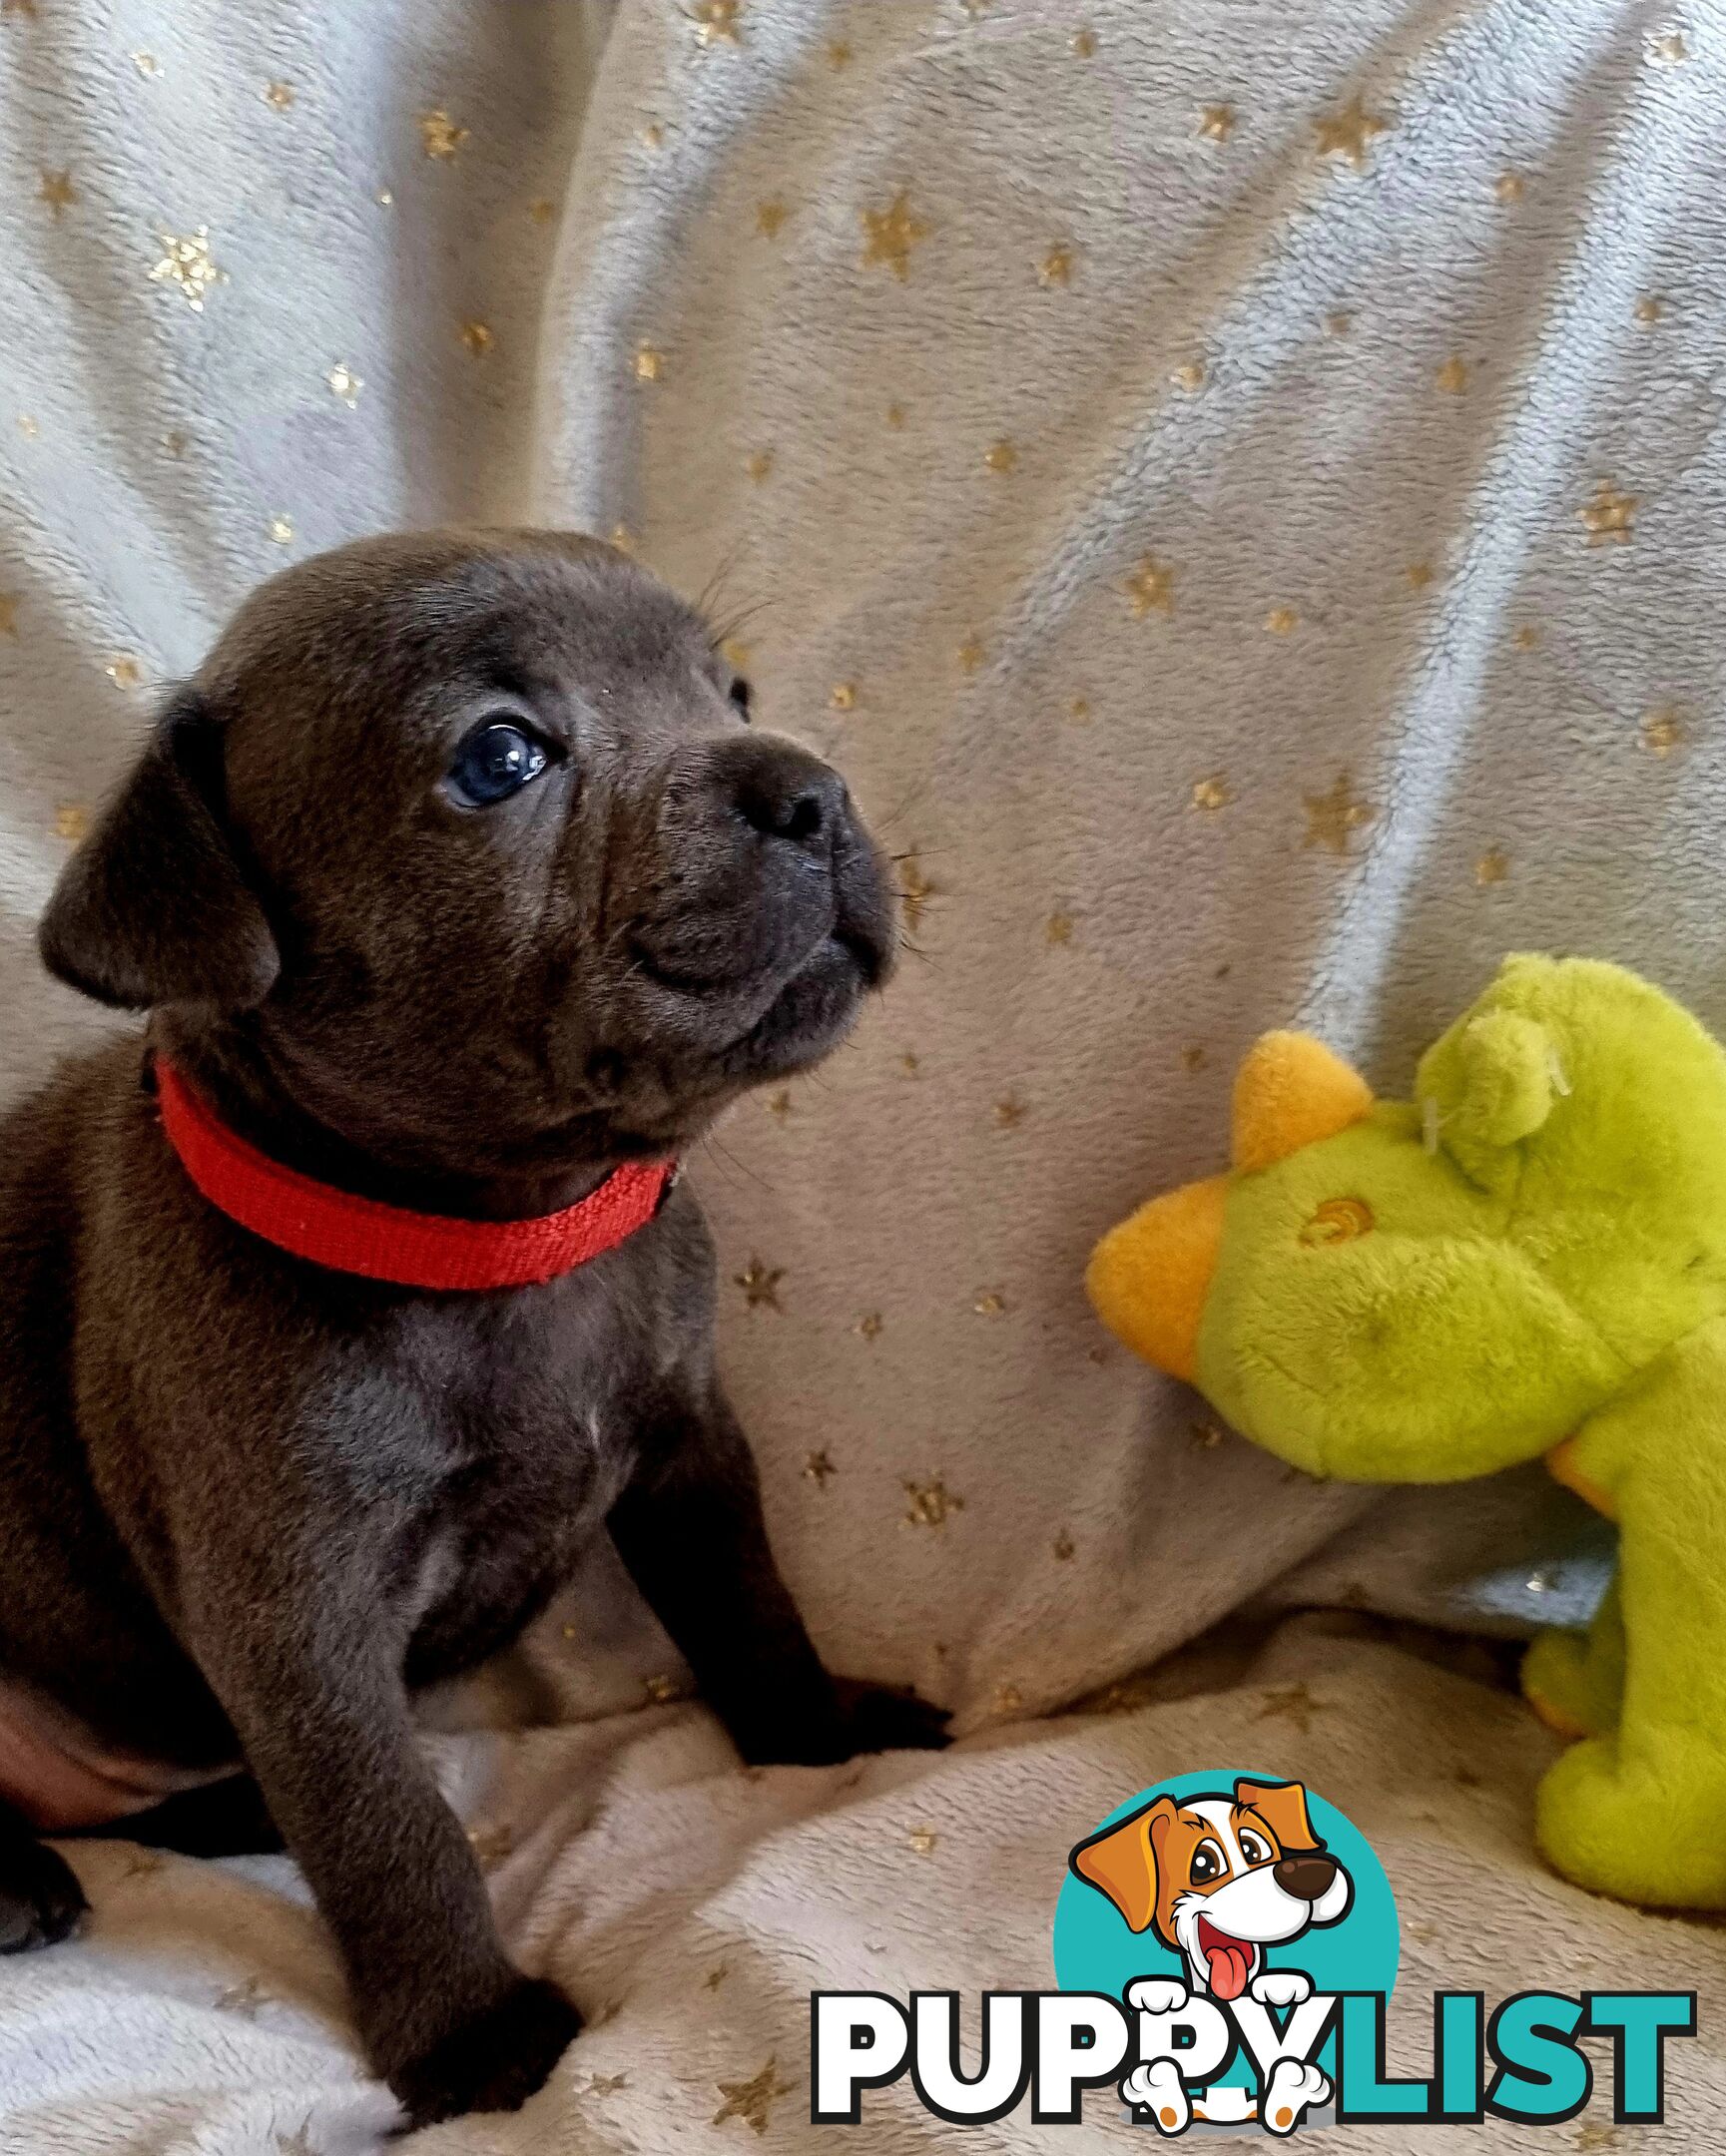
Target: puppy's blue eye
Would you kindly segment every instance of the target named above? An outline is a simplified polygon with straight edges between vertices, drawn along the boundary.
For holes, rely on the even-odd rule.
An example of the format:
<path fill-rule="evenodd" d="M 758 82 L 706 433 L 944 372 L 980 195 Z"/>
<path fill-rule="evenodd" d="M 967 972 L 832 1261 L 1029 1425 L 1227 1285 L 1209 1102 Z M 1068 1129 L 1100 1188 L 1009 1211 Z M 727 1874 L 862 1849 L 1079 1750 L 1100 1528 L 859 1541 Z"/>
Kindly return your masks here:
<path fill-rule="evenodd" d="M 446 776 L 450 795 L 465 808 L 491 807 L 517 792 L 545 770 L 548 760 L 545 746 L 526 730 L 510 722 L 482 722 L 463 739 Z"/>

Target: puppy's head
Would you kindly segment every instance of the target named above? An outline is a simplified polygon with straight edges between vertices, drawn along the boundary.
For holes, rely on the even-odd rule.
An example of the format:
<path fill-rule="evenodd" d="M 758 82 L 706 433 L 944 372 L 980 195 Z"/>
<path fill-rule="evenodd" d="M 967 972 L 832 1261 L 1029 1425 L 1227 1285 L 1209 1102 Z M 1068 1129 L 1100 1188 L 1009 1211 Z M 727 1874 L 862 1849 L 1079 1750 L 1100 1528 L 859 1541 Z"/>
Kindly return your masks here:
<path fill-rule="evenodd" d="M 1352 1883 L 1311 1827 L 1304 1785 L 1255 1783 L 1242 1778 L 1230 1796 L 1162 1797 L 1075 1848 L 1069 1861 L 1075 1874 L 1110 1898 L 1134 1932 L 1149 1929 L 1185 1959 L 1196 1981 L 1222 1999 L 1237 1997 L 1260 1968 L 1265 1946 L 1290 1940 L 1312 1925 L 1341 1921 L 1352 1901 Z"/>
<path fill-rule="evenodd" d="M 462 1173 L 522 1171 L 605 1154 L 660 1152 L 687 1142 L 739 1089 L 807 1067 L 834 1046 L 890 963 L 894 929 L 882 864 L 836 772 L 791 741 L 750 728 L 746 698 L 699 616 L 630 560 L 591 539 L 533 532 L 406 536 L 362 542 L 288 570 L 247 602 L 189 689 L 171 704 L 133 777 L 64 872 L 41 928 L 49 968 L 103 1001 L 241 1029 L 297 1105 L 352 1140 L 409 1165 Z"/>

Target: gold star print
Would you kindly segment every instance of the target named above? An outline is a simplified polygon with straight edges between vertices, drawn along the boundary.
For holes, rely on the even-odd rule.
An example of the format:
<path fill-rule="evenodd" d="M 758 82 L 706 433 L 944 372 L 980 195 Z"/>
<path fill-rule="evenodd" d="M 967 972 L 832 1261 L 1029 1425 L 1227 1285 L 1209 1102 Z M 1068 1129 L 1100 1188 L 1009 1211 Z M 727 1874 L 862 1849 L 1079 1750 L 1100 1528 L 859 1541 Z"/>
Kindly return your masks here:
<path fill-rule="evenodd" d="M 842 71 L 849 66 L 855 56 L 853 47 L 847 40 L 830 40 L 825 49 L 825 54 L 829 68 L 836 72 Z"/>
<path fill-rule="evenodd" d="M 1323 1711 L 1323 1703 L 1313 1699 L 1305 1682 L 1282 1688 L 1267 1688 L 1255 1720 L 1285 1720 L 1303 1736 L 1309 1732 L 1312 1714 Z"/>
<path fill-rule="evenodd" d="M 1636 301 L 1633 311 L 1635 320 L 1643 326 L 1651 326 L 1660 320 L 1664 311 L 1664 301 L 1659 295 L 1645 294 Z"/>
<path fill-rule="evenodd" d="M 142 679 L 142 668 L 137 658 L 131 655 L 117 655 L 103 670 L 118 688 L 130 689 L 138 686 Z"/>
<path fill-rule="evenodd" d="M 1482 887 L 1498 884 L 1506 880 L 1509 872 L 1509 857 L 1501 847 L 1493 846 L 1481 854 L 1475 864 L 1475 883 Z"/>
<path fill-rule="evenodd" d="M 588 2095 L 607 2096 L 622 2091 L 627 2085 L 627 2077 L 622 2074 L 605 2075 L 593 2074 L 582 2093 Z"/>
<path fill-rule="evenodd" d="M 974 632 L 957 649 L 956 658 L 962 673 L 967 677 L 973 676 L 986 658 L 985 648 Z"/>
<path fill-rule="evenodd" d="M 1586 2120 L 1578 2129 L 1572 2147 L 1582 2156 L 1597 2156 L 1597 2152 L 1617 2149 L 1622 2141 L 1616 2127 Z"/>
<path fill-rule="evenodd" d="M 910 212 L 907 192 L 901 189 L 883 213 L 864 209 L 859 216 L 866 239 L 861 262 L 864 268 L 884 264 L 901 282 L 907 277 L 910 252 L 928 236 L 930 228 Z"/>
<path fill-rule="evenodd" d="M 63 802 L 57 806 L 54 817 L 54 826 L 57 836 L 69 843 L 80 843 L 87 833 L 89 825 L 89 812 L 84 804 L 76 802 Z"/>
<path fill-rule="evenodd" d="M 744 1291 L 746 1309 L 768 1308 L 777 1312 L 782 1308 L 778 1299 L 778 1285 L 785 1276 L 784 1269 L 766 1267 L 759 1257 L 753 1257 L 745 1272 L 734 1277 L 736 1285 Z"/>
<path fill-rule="evenodd" d="M 1005 1296 L 1000 1290 L 989 1289 L 979 1292 L 971 1306 L 974 1314 L 989 1319 L 998 1318 L 1006 1313 L 1008 1306 Z"/>
<path fill-rule="evenodd" d="M 1308 826 L 1303 842 L 1304 849 L 1323 847 L 1340 856 L 1350 855 L 1350 833 L 1372 821 L 1377 811 L 1372 807 L 1354 796 L 1349 775 L 1344 771 L 1326 794 L 1302 796 Z"/>
<path fill-rule="evenodd" d="M 642 125 L 637 132 L 637 139 L 646 150 L 657 153 L 663 146 L 665 137 L 664 125 L 656 122 L 649 122 Z"/>
<path fill-rule="evenodd" d="M 18 414 L 17 423 L 19 433 L 27 439 L 36 439 L 40 432 L 39 422 L 30 414 Z"/>
<path fill-rule="evenodd" d="M 1002 474 L 1009 473 L 1017 466 L 1018 452 L 1015 445 L 1005 438 L 995 441 L 985 452 L 984 461 L 989 470 Z"/>
<path fill-rule="evenodd" d="M 549 223 L 555 218 L 557 206 L 553 199 L 541 197 L 531 200 L 527 207 L 527 213 L 531 221 L 537 225 L 544 225 Z"/>
<path fill-rule="evenodd" d="M 278 2156 L 321 2156 L 309 2137 L 309 2115 L 291 2135 L 277 2135 Z"/>
<path fill-rule="evenodd" d="M 459 339 L 470 355 L 476 358 L 484 356 L 491 348 L 494 341 L 494 334 L 490 326 L 482 320 L 475 318 L 462 321 L 458 331 Z"/>
<path fill-rule="evenodd" d="M 206 295 L 216 282 L 226 280 L 226 273 L 216 266 L 211 256 L 208 228 L 200 226 L 188 237 L 159 234 L 163 255 L 149 272 L 150 281 L 174 284 L 181 292 L 194 312 L 203 313 Z"/>
<path fill-rule="evenodd" d="M 914 933 L 919 927 L 929 898 L 935 894 L 936 887 L 923 874 L 916 855 L 912 850 L 899 865 L 900 873 L 899 891 L 907 927 Z"/>
<path fill-rule="evenodd" d="M 394 199 L 392 192 L 387 188 L 382 188 L 376 191 L 373 199 L 381 207 L 392 207 Z"/>
<path fill-rule="evenodd" d="M 790 214 L 788 207 L 782 199 L 775 197 L 759 202 L 756 209 L 756 231 L 759 236 L 772 240 L 779 234 Z"/>
<path fill-rule="evenodd" d="M 1460 355 L 1451 354 L 1437 370 L 1435 378 L 1438 388 L 1445 394 L 1459 395 L 1466 389 L 1468 378 L 1467 363 Z"/>
<path fill-rule="evenodd" d="M 264 102 L 277 112 L 286 112 L 294 104 L 296 92 L 289 83 L 279 81 L 272 81 L 265 86 L 261 93 Z"/>
<path fill-rule="evenodd" d="M 770 450 L 759 450 L 752 453 L 745 461 L 744 469 L 748 478 L 755 484 L 764 483 L 770 475 L 774 464 L 774 452 Z"/>
<path fill-rule="evenodd" d="M 656 1674 L 643 1679 L 643 1689 L 647 1702 L 651 1704 L 666 1704 L 678 1698 L 678 1685 L 676 1679 L 667 1674 Z"/>
<path fill-rule="evenodd" d="M 1525 182 L 1521 175 L 1512 171 L 1507 171 L 1499 176 L 1494 183 L 1493 190 L 1496 199 L 1500 204 L 1509 205 L 1520 201 L 1525 191 Z"/>
<path fill-rule="evenodd" d="M 0 16 L 15 16 L 32 19 L 36 19 L 38 15 L 37 0 L 0 0 Z"/>
<path fill-rule="evenodd" d="M 710 1991 L 717 1991 L 725 1981 L 729 1973 L 729 1964 L 722 1962 L 709 1971 L 704 1980 L 704 1988 Z"/>
<path fill-rule="evenodd" d="M 217 2009 L 248 2019 L 256 2019 L 263 2005 L 272 2002 L 257 1976 L 249 1976 L 241 1981 L 228 1986 L 217 1995 L 213 2002 Z"/>
<path fill-rule="evenodd" d="M 1633 534 L 1633 514 L 1639 498 L 1618 493 L 1609 481 L 1602 480 L 1597 487 L 1595 500 L 1577 511 L 1588 532 L 1588 545 L 1595 546 L 1608 543 L 1628 544 Z"/>
<path fill-rule="evenodd" d="M 906 1830 L 907 1844 L 914 1853 L 923 1856 L 932 1855 L 938 1844 L 938 1835 L 934 1829 L 919 1824 Z"/>
<path fill-rule="evenodd" d="M 636 550 L 636 538 L 627 526 L 621 523 L 614 523 L 609 536 L 609 543 L 615 549 L 627 555 L 633 556 Z"/>
<path fill-rule="evenodd" d="M 903 1075 L 913 1080 L 919 1077 L 919 1060 L 915 1052 L 905 1051 L 900 1058 L 900 1068 Z"/>
<path fill-rule="evenodd" d="M 742 674 L 747 672 L 752 656 L 752 647 L 740 639 L 728 638 L 720 646 L 720 654 L 735 673 Z"/>
<path fill-rule="evenodd" d="M 1170 377 L 1175 385 L 1189 392 L 1197 391 L 1205 382 L 1207 369 L 1202 361 L 1188 361 L 1174 368 Z"/>
<path fill-rule="evenodd" d="M 1413 590 L 1424 590 L 1433 580 L 1435 573 L 1433 566 L 1429 561 L 1421 560 L 1407 566 L 1403 572 Z"/>
<path fill-rule="evenodd" d="M 57 220 L 63 210 L 74 205 L 79 199 L 69 170 L 52 171 L 45 169 L 40 172 L 38 199 L 49 207 Z"/>
<path fill-rule="evenodd" d="M 1538 649 L 1541 642 L 1541 631 L 1532 625 L 1525 625 L 1516 631 L 1512 640 L 1514 647 L 1518 650 L 1526 652 Z"/>
<path fill-rule="evenodd" d="M 504 1823 L 478 1823 L 466 1831 L 466 1839 L 481 1869 L 488 1870 L 508 1857 L 513 1851 L 513 1837 L 511 1829 Z"/>
<path fill-rule="evenodd" d="M 1388 130 L 1388 122 L 1364 109 L 1361 98 L 1357 95 L 1342 112 L 1314 122 L 1317 154 L 1321 157 L 1338 156 L 1344 157 L 1357 172 L 1366 164 L 1368 143 Z"/>
<path fill-rule="evenodd" d="M 1022 1121 L 1027 1111 L 1022 1103 L 1011 1095 L 996 1102 L 992 1111 L 994 1124 L 1000 1129 L 1015 1129 Z"/>
<path fill-rule="evenodd" d="M 696 0 L 696 4 L 688 10 L 688 17 L 695 28 L 697 43 L 703 49 L 709 49 L 722 42 L 736 46 L 742 43 L 738 19 L 741 12 L 741 0 Z"/>
<path fill-rule="evenodd" d="M 725 2101 L 710 2121 L 716 2127 L 733 2118 L 743 2120 L 759 2137 L 767 2132 L 771 2106 L 775 2100 L 791 2092 L 791 2084 L 778 2079 L 775 2058 L 771 2058 L 756 2076 L 747 2081 L 715 2084 Z"/>
<path fill-rule="evenodd" d="M 886 407 L 884 417 L 887 426 L 896 431 L 904 427 L 906 416 L 904 405 L 895 402 Z"/>
<path fill-rule="evenodd" d="M 1280 605 L 1270 609 L 1265 618 L 1264 627 L 1268 632 L 1278 635 L 1290 635 L 1299 624 L 1300 617 L 1295 609 L 1286 605 Z"/>
<path fill-rule="evenodd" d="M 992 1711 L 998 1715 L 1009 1715 L 1019 1711 L 1023 1704 L 1022 1694 L 1017 1686 L 1010 1683 L 1002 1683 L 996 1690 L 992 1704 Z"/>
<path fill-rule="evenodd" d="M 1663 66 L 1675 66 L 1681 64 L 1690 57 L 1686 39 L 1682 32 L 1673 31 L 1660 34 L 1651 39 L 1648 48 L 1648 57 L 1653 64 Z"/>
<path fill-rule="evenodd" d="M 155 55 L 147 51 L 133 51 L 129 56 L 139 75 L 147 80 L 159 77 L 162 73 L 161 64 Z"/>
<path fill-rule="evenodd" d="M 454 159 L 469 138 L 469 129 L 455 123 L 445 109 L 437 108 L 418 113 L 417 120 L 424 157 L 436 161 L 449 161 Z"/>
<path fill-rule="evenodd" d="M 871 1343 L 879 1337 L 883 1329 L 883 1320 L 880 1312 L 870 1312 L 862 1317 L 853 1329 L 856 1335 L 867 1343 Z"/>
<path fill-rule="evenodd" d="M 1044 934 L 1046 943 L 1052 947 L 1064 946 L 1071 943 L 1074 925 L 1071 915 L 1063 911 L 1056 911 L 1049 916 L 1045 924 Z"/>
<path fill-rule="evenodd" d="M 855 709 L 858 701 L 858 685 L 852 681 L 842 681 L 833 685 L 829 699 L 830 709 L 847 714 Z"/>
<path fill-rule="evenodd" d="M 356 406 L 357 398 L 364 385 L 363 379 L 345 363 L 338 362 L 329 369 L 325 378 L 331 393 L 351 409 Z"/>
<path fill-rule="evenodd" d="M 1207 1067 L 1208 1057 L 1205 1047 L 1198 1043 L 1189 1043 L 1181 1049 L 1181 1061 L 1183 1069 L 1191 1074 L 1195 1074 Z"/>
<path fill-rule="evenodd" d="M 1174 605 L 1174 569 L 1147 555 L 1137 566 L 1123 586 L 1134 620 L 1142 620 L 1154 611 L 1166 614 L 1172 613 Z"/>
<path fill-rule="evenodd" d="M 634 357 L 634 373 L 637 380 L 645 382 L 658 382 L 663 378 L 664 366 L 664 354 L 657 348 L 648 343 L 644 342 L 638 345 Z"/>
<path fill-rule="evenodd" d="M 285 514 L 279 514 L 270 519 L 269 532 L 271 539 L 277 543 L 286 545 L 291 542 L 294 536 L 294 528 L 290 517 Z"/>
<path fill-rule="evenodd" d="M 1191 789 L 1191 806 L 1202 812 L 1214 812 L 1229 805 L 1233 797 L 1226 773 L 1218 772 L 1196 781 Z"/>
<path fill-rule="evenodd" d="M 1196 1421 L 1189 1425 L 1189 1441 L 1195 1450 L 1210 1450 L 1219 1447 L 1224 1441 L 1224 1432 L 1216 1423 L 1208 1421 Z"/>
<path fill-rule="evenodd" d="M 1091 716 L 1091 706 L 1088 699 L 1078 694 L 1068 699 L 1064 709 L 1064 716 L 1071 724 L 1087 724 Z"/>
<path fill-rule="evenodd" d="M 17 623 L 17 614 L 19 602 L 15 595 L 0 593 L 0 634 L 16 639 L 18 634 Z"/>
<path fill-rule="evenodd" d="M 1093 57 L 1097 49 L 1097 42 L 1096 32 L 1088 27 L 1082 27 L 1073 33 L 1069 41 L 1071 51 L 1077 58 L 1086 59 Z"/>
<path fill-rule="evenodd" d="M 1039 281 L 1044 287 L 1065 286 L 1070 284 L 1073 262 L 1073 249 L 1063 244 L 1051 247 L 1039 262 L 1037 272 Z"/>
<path fill-rule="evenodd" d="M 1677 711 L 1672 706 L 1665 706 L 1648 714 L 1641 723 L 1640 736 L 1643 747 L 1657 758 L 1663 760 L 1685 740 L 1686 729 Z"/>
<path fill-rule="evenodd" d="M 1334 338 L 1343 338 L 1349 335 L 1353 326 L 1354 316 L 1352 310 L 1334 310 L 1326 314 L 1323 325 L 1326 334 Z"/>
<path fill-rule="evenodd" d="M 938 1474 L 925 1485 L 906 1480 L 901 1486 L 910 1504 L 902 1519 L 904 1524 L 927 1526 L 937 1530 L 943 1528 L 951 1514 L 964 1508 L 963 1498 L 949 1491 Z"/>
<path fill-rule="evenodd" d="M 153 1877 L 167 1868 L 167 1859 L 164 1853 L 155 1849 L 140 1846 L 132 1851 L 121 1877 L 125 1880 Z"/>
<path fill-rule="evenodd" d="M 1201 107 L 1197 132 L 1202 139 L 1219 144 L 1226 143 L 1236 124 L 1236 112 L 1230 104 L 1219 104 Z"/>
<path fill-rule="evenodd" d="M 827 1448 L 808 1452 L 802 1471 L 803 1478 L 814 1481 L 818 1487 L 824 1489 L 828 1480 L 838 1471 Z"/>
<path fill-rule="evenodd" d="M 1056 1561 L 1063 1562 L 1071 1561 L 1075 1553 L 1076 1546 L 1070 1533 L 1064 1528 L 1058 1532 L 1051 1545 L 1051 1552 Z"/>
<path fill-rule="evenodd" d="M 782 1122 L 793 1112 L 794 1104 L 789 1090 L 780 1090 L 769 1097 L 766 1104 L 769 1113 Z"/>

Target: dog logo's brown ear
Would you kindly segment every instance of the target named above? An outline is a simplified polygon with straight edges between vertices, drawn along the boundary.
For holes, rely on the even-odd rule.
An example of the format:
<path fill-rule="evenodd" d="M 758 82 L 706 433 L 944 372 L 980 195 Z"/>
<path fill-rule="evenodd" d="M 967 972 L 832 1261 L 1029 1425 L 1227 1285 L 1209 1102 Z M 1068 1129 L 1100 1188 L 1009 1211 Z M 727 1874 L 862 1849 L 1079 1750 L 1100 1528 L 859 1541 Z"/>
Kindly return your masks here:
<path fill-rule="evenodd" d="M 1236 1805 L 1255 1811 L 1270 1827 L 1283 1851 L 1316 1850 L 1324 1847 L 1311 1825 L 1304 1785 L 1297 1783 L 1270 1785 L 1238 1779 L 1234 1791 Z"/>
<path fill-rule="evenodd" d="M 1156 1914 L 1158 1847 L 1176 1813 L 1175 1801 L 1165 1796 L 1073 1848 L 1068 1861 L 1074 1875 L 1103 1893 L 1114 1905 L 1134 1933 L 1149 1928 Z"/>

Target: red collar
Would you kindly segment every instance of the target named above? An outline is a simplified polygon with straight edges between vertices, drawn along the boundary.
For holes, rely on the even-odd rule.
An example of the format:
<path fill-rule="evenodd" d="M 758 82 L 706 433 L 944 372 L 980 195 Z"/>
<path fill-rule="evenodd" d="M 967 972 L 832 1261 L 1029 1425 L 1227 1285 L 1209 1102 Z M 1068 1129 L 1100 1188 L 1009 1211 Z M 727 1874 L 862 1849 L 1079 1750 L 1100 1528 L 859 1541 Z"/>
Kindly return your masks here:
<path fill-rule="evenodd" d="M 588 1196 L 562 1211 L 519 1221 L 485 1222 L 422 1214 L 344 1193 L 278 1164 L 229 1129 L 169 1062 L 157 1057 L 154 1072 L 164 1131 L 194 1185 L 207 1200 L 247 1230 L 301 1259 L 337 1271 L 421 1289 L 452 1291 L 494 1290 L 547 1282 L 614 1248 L 656 1216 L 677 1170 L 674 1161 L 620 1165 Z"/>

